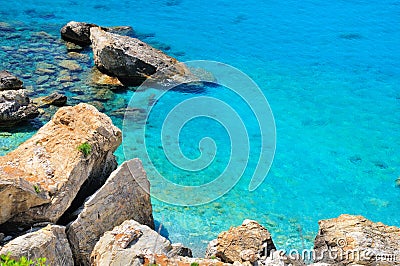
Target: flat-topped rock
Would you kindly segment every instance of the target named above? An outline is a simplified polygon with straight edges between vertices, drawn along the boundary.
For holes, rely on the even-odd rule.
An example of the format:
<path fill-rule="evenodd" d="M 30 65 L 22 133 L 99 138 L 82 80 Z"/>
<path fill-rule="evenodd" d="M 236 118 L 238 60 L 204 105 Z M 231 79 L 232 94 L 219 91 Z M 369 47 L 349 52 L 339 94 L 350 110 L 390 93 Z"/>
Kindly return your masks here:
<path fill-rule="evenodd" d="M 8 190 L 0 190 L 0 197 L 3 201 L 0 214 L 1 223 L 8 220 L 13 224 L 20 224 L 26 226 L 33 223 L 47 221 L 56 222 L 70 206 L 73 201 L 82 200 L 92 193 L 104 183 L 106 178 L 116 167 L 116 162 L 113 153 L 120 144 L 122 139 L 120 130 L 114 126 L 110 118 L 100 112 L 93 106 L 83 103 L 76 106 L 60 108 L 49 122 L 45 125 L 31 138 L 22 144 L 15 150 L 0 158 L 0 180 L 3 184 L 7 184 Z M 2 212 L 6 209 L 12 211 Z M 12 198 L 16 200 L 6 200 Z M 31 203 L 32 196 L 34 199 Z"/>

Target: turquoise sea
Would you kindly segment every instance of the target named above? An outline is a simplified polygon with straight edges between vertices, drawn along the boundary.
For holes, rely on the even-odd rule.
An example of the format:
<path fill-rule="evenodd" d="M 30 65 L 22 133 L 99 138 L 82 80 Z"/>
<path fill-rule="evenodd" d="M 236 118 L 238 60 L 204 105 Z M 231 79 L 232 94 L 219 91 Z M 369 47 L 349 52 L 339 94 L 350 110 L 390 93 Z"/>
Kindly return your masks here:
<path fill-rule="evenodd" d="M 400 226 L 400 188 L 394 184 L 400 173 L 400 1 L 330 0 L 281 1 L 195 0 L 80 1 L 72 0 L 2 1 L 0 8 L 0 69 L 7 69 L 21 78 L 33 98 L 58 90 L 69 97 L 68 103 L 90 102 L 109 115 L 117 126 L 122 128 L 123 112 L 136 88 L 117 91 L 94 86 L 86 81 L 93 65 L 90 48 L 77 55 L 68 55 L 63 42 L 59 40 L 59 29 L 70 20 L 90 22 L 105 26 L 132 25 L 136 36 L 182 61 L 195 60 L 211 60 L 228 64 L 244 72 L 256 82 L 268 100 L 276 122 L 276 151 L 272 166 L 265 180 L 255 191 L 249 192 L 247 188 L 258 159 L 257 150 L 260 138 L 255 119 L 248 107 L 226 88 L 207 84 L 189 93 L 170 91 L 157 104 L 147 123 L 146 145 L 153 162 L 167 179 L 181 184 L 196 185 L 208 182 L 222 171 L 231 157 L 229 135 L 223 125 L 206 118 L 193 119 L 182 128 L 179 143 L 183 153 L 193 159 L 199 156 L 198 141 L 207 136 L 213 138 L 218 149 L 216 156 L 209 167 L 199 172 L 182 171 L 168 163 L 159 137 L 165 112 L 181 101 L 199 96 L 208 96 L 220 99 L 235 109 L 245 122 L 250 142 L 249 162 L 240 181 L 229 193 L 210 203 L 198 206 L 175 206 L 153 198 L 154 214 L 157 223 L 163 225 L 162 233 L 174 242 L 181 242 L 193 249 L 195 255 L 202 256 L 209 239 L 215 238 L 219 232 L 240 224 L 246 218 L 257 220 L 271 231 L 276 247 L 285 249 L 311 247 L 318 228 L 318 220 L 335 217 L 343 213 L 363 215 L 374 221 Z M 31 122 L 12 129 L 3 129 L 0 133 L 0 154 L 3 155 L 34 134 L 57 108 L 48 108 L 45 115 Z M 119 161 L 143 154 L 143 150 L 135 149 L 135 132 L 128 132 L 123 141 L 134 148 L 123 153 L 122 145 L 116 152 Z M 57 62 L 71 57 L 79 63 L 82 69 L 69 74 L 70 80 L 60 78 L 61 69 Z M 155 192 L 163 189 L 156 181 L 151 185 Z M 148 102 L 134 107 L 147 109 Z M 197 197 L 196 192 L 191 194 L 178 197 Z M 40 70 L 44 66 L 51 70 L 45 73 Z M 38 65 L 41 61 L 54 66 Z M 164 194 L 174 194 L 165 188 Z"/>

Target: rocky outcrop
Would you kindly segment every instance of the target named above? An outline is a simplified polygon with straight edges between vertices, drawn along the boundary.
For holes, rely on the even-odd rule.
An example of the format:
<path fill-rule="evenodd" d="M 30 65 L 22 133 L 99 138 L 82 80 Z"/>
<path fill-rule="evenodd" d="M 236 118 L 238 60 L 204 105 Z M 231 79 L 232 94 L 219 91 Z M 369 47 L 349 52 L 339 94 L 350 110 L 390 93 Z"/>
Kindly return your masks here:
<path fill-rule="evenodd" d="M 25 234 L 25 235 L 18 237 L 6 244 L 4 247 L 0 247 L 0 254 L 10 254 L 11 258 L 18 260 L 23 256 L 30 259 L 46 258 L 46 265 L 63 266 L 73 266 L 74 264 L 73 258 L 65 232 L 65 226 L 49 225 L 48 226 L 37 231 Z"/>
<path fill-rule="evenodd" d="M 0 91 L 0 127 L 11 126 L 20 122 L 30 119 L 34 118 L 39 115 L 37 107 L 35 106 L 27 95 L 26 91 L 22 89 L 17 90 L 6 90 Z"/>
<path fill-rule="evenodd" d="M 89 265 L 90 255 L 96 243 L 101 235 L 119 225 L 126 220 L 132 219 L 153 229 L 154 223 L 152 212 L 152 208 L 149 195 L 150 185 L 145 172 L 139 159 L 134 159 L 123 163 L 110 176 L 106 182 L 84 205 L 83 211 L 79 215 L 77 219 L 68 227 L 68 235 L 74 255 L 76 261 L 82 265 Z"/>
<path fill-rule="evenodd" d="M 167 255 L 172 249 L 171 243 L 168 240 L 161 236 L 146 225 L 142 225 L 133 220 L 128 220 L 116 227 L 111 231 L 106 232 L 100 239 L 95 246 L 91 256 L 91 263 L 98 266 L 103 265 L 141 265 L 141 260 L 144 255 L 160 254 Z"/>
<path fill-rule="evenodd" d="M 263 227 L 255 221 L 249 220 L 245 220 L 240 227 L 234 227 L 225 232 L 220 233 L 217 239 L 210 242 L 206 252 L 206 258 L 216 257 L 221 259 L 221 261 L 230 263 L 237 262 L 243 262 L 248 261 L 253 262 L 257 260 L 261 257 L 267 257 L 270 255 L 270 251 L 276 249 L 270 234 L 267 229 Z"/>
<path fill-rule="evenodd" d="M 377 265 L 383 263 L 390 265 L 400 264 L 396 259 L 400 258 L 400 228 L 392 226 L 387 226 L 379 222 L 375 223 L 361 216 L 342 215 L 337 218 L 319 221 L 319 231 L 315 241 L 314 247 L 316 255 L 315 262 L 332 263 L 342 265 L 354 264 L 373 265 Z"/>
<path fill-rule="evenodd" d="M 7 90 L 18 90 L 23 88 L 23 82 L 19 79 L 7 71 L 3 70 L 1 71 L 0 72 L 0 91 Z"/>
<path fill-rule="evenodd" d="M 0 199 L 5 199 L 0 212 L 2 222 L 9 220 L 10 224 L 28 226 L 33 223 L 47 221 L 56 222 L 72 204 L 81 205 L 84 199 L 102 185 L 111 172 L 115 169 L 116 163 L 113 153 L 121 142 L 121 131 L 113 125 L 111 119 L 102 113 L 98 112 L 96 108 L 87 104 L 80 104 L 76 106 L 60 108 L 50 121 L 44 126 L 31 138 L 22 144 L 15 150 L 0 158 L 0 183 L 8 185 L 8 190 L 0 190 Z M 3 209 L 15 211 L 7 211 L 3 214 Z"/>
<path fill-rule="evenodd" d="M 187 67 L 183 64 L 179 63 L 176 59 L 171 57 L 141 41 L 135 38 L 109 33 L 98 27 L 92 27 L 90 30 L 90 38 L 92 42 L 95 64 L 101 71 L 109 75 L 117 77 L 121 81 L 127 83 L 139 84 L 149 77 L 166 83 L 171 82 L 180 82 L 196 80 Z"/>

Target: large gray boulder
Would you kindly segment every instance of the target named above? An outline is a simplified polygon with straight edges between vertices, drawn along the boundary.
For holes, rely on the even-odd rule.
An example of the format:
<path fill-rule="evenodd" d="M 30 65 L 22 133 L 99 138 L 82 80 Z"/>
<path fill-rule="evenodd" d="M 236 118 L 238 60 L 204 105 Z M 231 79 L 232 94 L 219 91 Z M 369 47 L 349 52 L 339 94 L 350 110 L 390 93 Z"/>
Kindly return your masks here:
<path fill-rule="evenodd" d="M 105 232 L 111 230 L 116 226 L 121 224 L 125 220 L 132 219 L 153 229 L 154 229 L 154 222 L 152 212 L 152 207 L 149 193 L 150 185 L 140 159 L 133 159 L 123 163 L 113 172 L 102 187 L 93 195 L 86 202 L 82 211 L 74 222 L 68 226 L 68 235 L 76 262 L 82 265 L 89 265 L 90 255 L 96 243 Z"/>
<path fill-rule="evenodd" d="M 65 227 L 56 225 L 48 225 L 48 226 L 37 231 L 25 234 L 12 240 L 3 247 L 0 247 L 0 254 L 5 255 L 10 253 L 11 259 L 19 260 L 22 256 L 34 260 L 40 258 L 46 258 L 46 265 L 59 266 L 73 266 L 74 264 L 73 258 L 65 232 Z"/>
<path fill-rule="evenodd" d="M 23 87 L 23 82 L 19 79 L 7 71 L 3 70 L 1 71 L 0 72 L 0 91 L 5 90 L 15 90 L 22 89 Z"/>
<path fill-rule="evenodd" d="M 76 106 L 60 108 L 50 121 L 45 125 L 33 136 L 15 150 L 0 158 L 0 185 L 7 186 L 7 190 L 0 189 L 1 208 L 0 217 L 0 223 L 7 221 L 13 225 L 18 224 L 25 227 L 37 222 L 57 222 L 74 201 L 84 199 L 103 184 L 105 180 L 116 167 L 116 161 L 113 153 L 122 141 L 122 135 L 120 130 L 114 126 L 110 118 L 100 112 L 93 106 L 83 103 Z"/>
<path fill-rule="evenodd" d="M 392 226 L 385 225 L 379 222 L 375 223 L 361 216 L 348 215 L 344 214 L 337 218 L 319 221 L 319 231 L 314 244 L 314 248 L 316 257 L 314 262 L 319 263 L 328 263 L 340 265 L 356 264 L 369 265 L 399 265 L 400 251 L 400 228 Z"/>
<path fill-rule="evenodd" d="M 13 125 L 23 121 L 34 118 L 39 115 L 37 107 L 35 106 L 27 95 L 26 91 L 22 89 L 17 90 L 6 90 L 0 91 L 0 127 L 12 126 Z"/>
<path fill-rule="evenodd" d="M 92 27 L 90 30 L 90 37 L 93 49 L 95 65 L 103 72 L 109 75 L 117 77 L 123 82 L 128 83 L 134 83 L 138 84 L 149 78 L 160 80 L 165 83 L 174 82 L 187 82 L 197 80 L 184 64 L 178 62 L 175 58 L 171 57 L 143 42 L 135 38 L 119 35 L 107 32 L 98 27 Z"/>

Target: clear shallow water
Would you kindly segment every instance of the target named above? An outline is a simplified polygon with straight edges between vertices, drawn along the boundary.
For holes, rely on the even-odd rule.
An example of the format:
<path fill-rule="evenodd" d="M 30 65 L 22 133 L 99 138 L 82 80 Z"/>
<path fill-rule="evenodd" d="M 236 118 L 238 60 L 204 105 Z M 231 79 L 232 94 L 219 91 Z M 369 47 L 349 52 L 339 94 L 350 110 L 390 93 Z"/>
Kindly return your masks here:
<path fill-rule="evenodd" d="M 33 95 L 41 96 L 53 90 L 64 91 L 70 98 L 69 103 L 74 104 L 80 101 L 99 101 L 117 125 L 122 126 L 122 117 L 114 111 L 127 105 L 133 92 L 111 92 L 107 90 L 96 96 L 99 90 L 86 83 L 85 78 L 93 63 L 83 57 L 79 62 L 84 71 L 75 74 L 79 79 L 70 87 L 61 85 L 57 80 L 58 71 L 49 75 L 49 82 L 37 86 L 36 61 L 55 62 L 66 56 L 65 48 L 57 40 L 59 28 L 70 20 L 87 21 L 103 25 L 133 25 L 140 38 L 161 48 L 181 61 L 203 59 L 220 61 L 237 67 L 254 79 L 264 92 L 274 113 L 277 130 L 277 149 L 273 165 L 263 185 L 253 192 L 247 192 L 248 174 L 226 195 L 215 202 L 197 207 L 177 207 L 153 200 L 155 218 L 165 226 L 164 234 L 168 234 L 172 241 L 181 242 L 195 249 L 197 255 L 202 254 L 208 240 L 212 239 L 221 231 L 241 223 L 244 218 L 256 219 L 270 229 L 278 248 L 301 248 L 303 240 L 309 248 L 317 231 L 319 219 L 335 217 L 342 213 L 361 214 L 373 220 L 399 226 L 400 189 L 395 187 L 394 181 L 400 174 L 400 1 L 271 1 L 267 3 L 256 1 L 188 1 L 182 0 L 150 1 L 99 1 L 98 2 L 59 1 L 38 1 L 4 2 L 0 7 L 0 19 L 18 28 L 18 32 L 2 33 L 0 40 L 0 66 L 21 76 Z M 20 129 L 2 133 L 0 137 L 0 153 L 4 154 L 32 135 L 46 118 Z M 189 134 L 201 135 L 205 133 L 202 121 L 197 121 L 200 126 L 190 125 L 182 134 L 188 138 L 182 141 L 187 152 L 196 155 L 197 143 Z M 22 50 L 34 47 L 39 48 L 50 41 L 45 38 L 35 38 L 31 32 L 43 31 L 55 37 L 45 51 Z M 152 154 L 163 164 L 158 145 L 154 145 Z M 171 99 L 178 100 L 189 96 L 175 92 L 170 94 Z M 218 171 L 225 164 L 223 155 L 214 170 Z M 123 160 L 122 148 L 117 151 L 119 162 Z M 222 92 L 208 90 L 209 94 L 217 96 Z M 221 130 L 221 143 L 224 144 L 224 136 Z M 219 132 L 218 125 L 214 125 L 215 132 Z M 171 170 L 171 179 L 176 178 Z M 304 240 L 300 236 L 300 227 Z"/>

